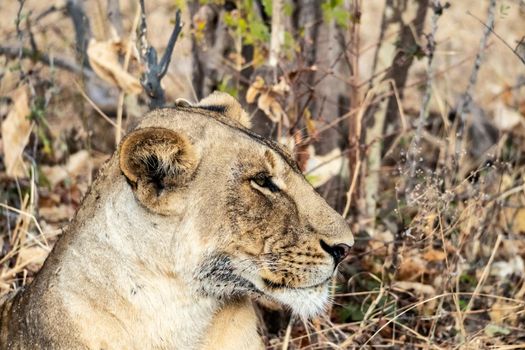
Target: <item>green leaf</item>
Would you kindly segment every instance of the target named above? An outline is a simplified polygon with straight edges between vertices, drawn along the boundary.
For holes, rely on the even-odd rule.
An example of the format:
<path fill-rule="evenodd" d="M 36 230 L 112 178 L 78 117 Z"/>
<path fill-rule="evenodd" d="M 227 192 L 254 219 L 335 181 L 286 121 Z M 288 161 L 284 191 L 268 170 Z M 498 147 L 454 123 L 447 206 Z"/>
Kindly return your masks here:
<path fill-rule="evenodd" d="M 344 322 L 357 321 L 361 321 L 364 317 L 364 313 L 361 308 L 361 305 L 356 303 L 349 303 L 351 304 L 344 305 L 342 309 L 339 311 L 339 315 L 340 319 Z"/>
<path fill-rule="evenodd" d="M 319 176 L 307 174 L 308 175 L 305 175 L 306 180 L 313 186 L 318 182 L 320 178 Z"/>
<path fill-rule="evenodd" d="M 323 14 L 324 20 L 327 22 L 334 20 L 337 25 L 347 29 L 348 24 L 351 19 L 351 16 L 348 10 L 345 8 L 343 0 L 329 0 L 322 3 L 321 7 Z"/>
<path fill-rule="evenodd" d="M 233 19 L 233 15 L 232 17 L 231 13 L 228 12 L 224 14 L 224 22 L 227 26 L 231 28 L 235 28 L 237 24 Z"/>
<path fill-rule="evenodd" d="M 273 11 L 272 4 L 272 0 L 262 0 L 262 4 L 264 9 L 265 14 L 270 17 L 272 16 Z"/>
<path fill-rule="evenodd" d="M 486 335 L 490 337 L 494 337 L 498 335 L 507 335 L 511 333 L 511 330 L 502 326 L 499 326 L 494 324 L 490 324 L 485 327 L 484 331 Z"/>
<path fill-rule="evenodd" d="M 250 22 L 250 32 L 253 37 L 254 41 L 259 41 L 264 42 L 268 41 L 270 37 L 268 29 L 262 21 L 254 20 Z"/>
<path fill-rule="evenodd" d="M 218 91 L 225 92 L 231 95 L 236 98 L 240 97 L 238 95 L 239 93 L 236 87 L 230 84 L 229 83 L 231 79 L 231 76 L 225 76 L 220 82 L 217 87 Z"/>
<path fill-rule="evenodd" d="M 241 18 L 239 18 L 237 22 L 238 29 L 239 27 L 241 31 L 241 34 L 245 34 L 246 31 L 248 27 L 248 25 L 245 19 Z"/>
<path fill-rule="evenodd" d="M 294 7 L 292 3 L 286 2 L 283 7 L 283 11 L 285 15 L 285 16 L 289 17 L 293 15 L 293 13 Z"/>
<path fill-rule="evenodd" d="M 343 8 L 339 7 L 338 7 L 333 10 L 333 16 L 335 20 L 336 24 L 344 28 L 347 28 L 350 20 L 350 16 L 348 11 Z"/>

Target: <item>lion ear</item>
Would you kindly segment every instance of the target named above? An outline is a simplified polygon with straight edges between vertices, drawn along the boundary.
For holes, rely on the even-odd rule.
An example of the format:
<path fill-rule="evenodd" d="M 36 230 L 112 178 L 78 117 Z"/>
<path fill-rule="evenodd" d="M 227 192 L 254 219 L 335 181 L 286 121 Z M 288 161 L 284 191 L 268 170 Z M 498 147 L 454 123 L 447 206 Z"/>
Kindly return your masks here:
<path fill-rule="evenodd" d="M 222 113 L 227 117 L 238 122 L 242 125 L 247 128 L 251 128 L 251 123 L 250 118 L 244 110 L 240 104 L 235 98 L 228 94 L 223 92 L 215 91 L 210 95 L 200 101 L 194 106 Z"/>
<path fill-rule="evenodd" d="M 197 165 L 197 158 L 192 145 L 184 135 L 165 128 L 150 127 L 136 130 L 127 135 L 119 145 L 119 164 L 122 172 L 132 186 L 138 199 L 145 204 L 152 204 L 165 193 L 179 187 L 183 186 L 191 180 Z"/>

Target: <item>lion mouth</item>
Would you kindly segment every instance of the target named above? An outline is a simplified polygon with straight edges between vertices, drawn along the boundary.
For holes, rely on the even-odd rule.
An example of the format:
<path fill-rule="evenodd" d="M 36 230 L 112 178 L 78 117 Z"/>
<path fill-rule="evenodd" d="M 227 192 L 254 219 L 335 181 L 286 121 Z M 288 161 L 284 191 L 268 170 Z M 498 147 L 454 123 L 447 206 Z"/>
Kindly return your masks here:
<path fill-rule="evenodd" d="M 331 280 L 331 276 L 320 282 L 315 284 L 304 286 L 299 286 L 293 287 L 286 284 L 278 283 L 269 280 L 265 278 L 261 278 L 266 287 L 273 290 L 278 289 L 284 289 L 301 290 L 314 289 L 325 285 Z"/>

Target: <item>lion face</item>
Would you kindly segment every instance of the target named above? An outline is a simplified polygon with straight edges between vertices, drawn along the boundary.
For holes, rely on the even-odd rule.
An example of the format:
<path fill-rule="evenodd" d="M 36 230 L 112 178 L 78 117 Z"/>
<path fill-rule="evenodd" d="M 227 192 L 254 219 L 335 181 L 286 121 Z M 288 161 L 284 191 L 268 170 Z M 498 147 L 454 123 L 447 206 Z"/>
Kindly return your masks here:
<path fill-rule="evenodd" d="M 304 317 L 311 317 L 324 309 L 329 297 L 329 284 L 339 262 L 346 257 L 353 242 L 353 237 L 344 219 L 330 207 L 307 182 L 288 153 L 277 144 L 252 133 L 227 115 L 227 111 L 236 110 L 227 104 L 199 107 L 185 107 L 179 110 L 159 112 L 161 116 L 144 120 L 142 126 L 124 140 L 120 148 L 121 169 L 134 190 L 135 198 L 143 205 L 164 218 L 188 228 L 176 238 L 191 241 L 191 245 L 177 244 L 174 249 L 187 249 L 186 255 L 193 257 L 174 264 L 184 263 L 197 292 L 222 300 L 262 296 L 286 305 L 295 313 Z M 185 252 L 173 251 L 174 256 L 184 257 Z"/>
<path fill-rule="evenodd" d="M 264 296 L 286 305 L 299 315 L 309 317 L 322 311 L 328 300 L 328 287 L 338 263 L 348 254 L 353 238 L 348 226 L 341 216 L 331 209 L 306 181 L 291 158 L 275 144 L 264 145 L 247 145 L 238 149 L 236 156 L 231 159 L 220 181 L 225 184 L 225 189 L 217 188 L 216 198 L 224 197 L 219 206 L 224 223 L 218 234 L 223 236 L 213 250 L 213 256 L 204 257 L 199 275 L 204 277 L 203 284 L 211 274 L 216 286 L 223 287 L 226 294 L 247 293 Z M 215 294 L 220 294 L 221 288 L 215 288 Z"/>

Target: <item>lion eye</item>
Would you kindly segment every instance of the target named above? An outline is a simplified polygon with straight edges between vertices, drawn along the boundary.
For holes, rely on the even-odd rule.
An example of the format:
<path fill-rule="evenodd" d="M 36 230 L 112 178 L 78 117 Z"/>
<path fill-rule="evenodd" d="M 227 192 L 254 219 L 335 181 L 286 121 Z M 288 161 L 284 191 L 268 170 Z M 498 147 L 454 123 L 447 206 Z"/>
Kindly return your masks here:
<path fill-rule="evenodd" d="M 260 173 L 251 179 L 258 187 L 265 188 L 269 190 L 273 193 L 280 191 L 279 187 L 272 181 L 272 177 L 265 173 Z"/>

